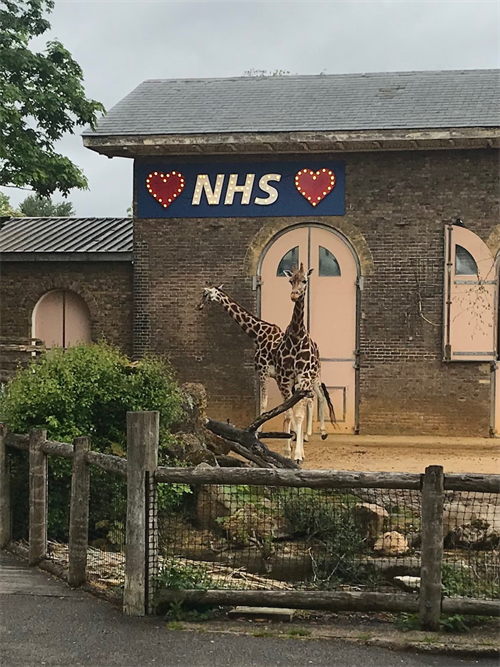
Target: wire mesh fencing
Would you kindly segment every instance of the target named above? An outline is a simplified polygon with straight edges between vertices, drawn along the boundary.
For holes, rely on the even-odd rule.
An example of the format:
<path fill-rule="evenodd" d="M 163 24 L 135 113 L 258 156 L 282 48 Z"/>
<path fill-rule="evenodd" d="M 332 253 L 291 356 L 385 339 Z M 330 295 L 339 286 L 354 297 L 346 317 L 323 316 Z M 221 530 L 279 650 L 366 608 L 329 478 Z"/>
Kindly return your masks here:
<path fill-rule="evenodd" d="M 455 491 L 446 493 L 443 514 L 443 527 L 444 549 L 442 575 L 444 596 L 452 597 L 468 597 L 477 599 L 496 600 L 500 599 L 500 495 L 492 493 Z"/>
<path fill-rule="evenodd" d="M 87 579 L 99 587 L 110 589 L 119 594 L 122 590 L 125 577 L 125 538 L 127 503 L 127 479 L 122 477 L 91 467 L 90 484 L 89 529 L 89 542 L 87 566 Z"/>
<path fill-rule="evenodd" d="M 7 448 L 10 473 L 10 496 L 12 540 L 19 542 L 27 543 L 29 538 L 29 455 L 27 451 L 11 448 Z"/>
<path fill-rule="evenodd" d="M 420 564 L 418 546 L 420 523 L 421 493 L 415 490 L 348 489 L 336 490 L 238 485 L 198 485 L 189 493 L 181 493 L 180 485 L 161 484 L 159 507 L 160 585 L 172 588 L 222 588 L 278 590 L 340 590 L 371 591 L 416 590 Z M 173 507 L 161 502 L 161 497 L 175 490 L 180 494 L 178 504 Z"/>

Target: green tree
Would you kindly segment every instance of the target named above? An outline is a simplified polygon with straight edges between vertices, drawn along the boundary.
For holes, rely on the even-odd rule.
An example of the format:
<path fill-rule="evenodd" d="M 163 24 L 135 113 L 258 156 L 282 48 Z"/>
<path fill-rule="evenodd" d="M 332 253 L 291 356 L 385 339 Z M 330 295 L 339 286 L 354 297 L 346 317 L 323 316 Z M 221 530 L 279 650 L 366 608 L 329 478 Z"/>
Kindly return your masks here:
<path fill-rule="evenodd" d="M 23 213 L 19 210 L 16 209 L 11 205 L 9 197 L 3 193 L 0 192 L 0 217 L 6 216 L 13 217 L 22 217 Z"/>
<path fill-rule="evenodd" d="M 24 216 L 31 217 L 67 217 L 75 215 L 75 211 L 72 203 L 68 201 L 56 204 L 48 197 L 42 197 L 38 195 L 29 195 L 20 205 L 20 210 Z"/>
<path fill-rule="evenodd" d="M 170 433 L 171 424 L 181 416 L 180 392 L 169 365 L 161 357 L 148 357 L 133 363 L 115 348 L 102 343 L 71 347 L 67 351 L 57 348 L 50 350 L 17 374 L 2 390 L 0 408 L 0 419 L 6 423 L 12 432 L 27 433 L 34 428 L 45 428 L 50 439 L 68 442 L 81 435 L 90 435 L 92 450 L 123 456 L 126 451 L 126 411 L 156 410 L 160 411 L 160 435 L 159 462 L 166 463 L 169 459 L 169 446 L 173 439 Z M 113 476 L 93 471 L 91 490 L 91 538 L 110 536 L 109 532 L 124 522 L 124 506 L 123 484 Z M 49 468 L 49 529 L 51 538 L 67 539 L 69 489 L 71 467 L 66 460 L 51 456 Z M 17 475 L 13 474 L 13 493 L 16 530 L 25 529 L 28 513 L 21 505 L 27 501 L 27 461 L 17 463 Z M 172 506 L 187 489 L 181 485 L 162 501 Z"/>
<path fill-rule="evenodd" d="M 76 127 L 88 125 L 95 127 L 98 113 L 104 110 L 103 105 L 85 96 L 82 69 L 58 40 L 47 42 L 44 52 L 33 52 L 30 47 L 31 38 L 40 36 L 51 27 L 44 14 L 53 10 L 54 0 L 3 0 L 0 9 L 0 109 L 0 185 L 29 186 L 41 196 L 47 196 L 58 190 L 66 194 L 73 188 L 86 189 L 87 181 L 83 173 L 71 160 L 54 150 L 54 143 L 66 133 L 75 131 Z"/>

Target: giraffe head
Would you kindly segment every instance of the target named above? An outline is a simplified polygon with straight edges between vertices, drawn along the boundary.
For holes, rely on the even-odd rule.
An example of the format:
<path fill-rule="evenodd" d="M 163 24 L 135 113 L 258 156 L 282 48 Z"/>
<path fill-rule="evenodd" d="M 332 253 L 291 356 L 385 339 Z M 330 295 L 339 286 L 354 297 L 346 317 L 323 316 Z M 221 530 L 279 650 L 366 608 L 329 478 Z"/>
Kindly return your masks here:
<path fill-rule="evenodd" d="M 299 269 L 293 267 L 292 271 L 286 270 L 283 272 L 285 276 L 289 277 L 289 281 L 292 287 L 291 296 L 291 300 L 295 302 L 300 298 L 303 297 L 306 291 L 309 277 L 313 271 L 312 267 L 305 274 L 303 264 L 302 262 Z"/>
<path fill-rule="evenodd" d="M 218 288 L 214 287 L 205 287 L 203 291 L 202 298 L 198 306 L 199 310 L 203 309 L 204 305 L 209 302 L 218 301 L 220 298 L 220 291 L 224 285 L 220 285 Z"/>

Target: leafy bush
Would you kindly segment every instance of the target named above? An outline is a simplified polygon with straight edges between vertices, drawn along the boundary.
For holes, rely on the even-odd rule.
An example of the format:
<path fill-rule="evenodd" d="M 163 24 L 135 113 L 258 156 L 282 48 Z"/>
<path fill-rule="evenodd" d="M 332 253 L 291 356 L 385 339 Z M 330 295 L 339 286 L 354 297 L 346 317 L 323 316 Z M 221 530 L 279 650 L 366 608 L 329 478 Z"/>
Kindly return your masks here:
<path fill-rule="evenodd" d="M 334 587 L 340 582 L 352 583 L 373 582 L 376 574 L 367 570 L 367 566 L 360 563 L 365 541 L 359 532 L 347 507 L 335 501 L 339 500 L 317 492 L 305 490 L 301 493 L 294 492 L 284 498 L 283 512 L 294 535 L 315 542 L 316 548 L 312 552 L 314 577 L 321 586 L 329 588 Z"/>
<path fill-rule="evenodd" d="M 27 433 L 34 428 L 45 428 L 50 439 L 71 443 L 76 436 L 90 436 L 92 450 L 124 456 L 126 452 L 126 411 L 156 410 L 160 411 L 160 436 L 159 461 L 166 464 L 169 460 L 169 445 L 173 440 L 168 429 L 181 415 L 180 392 L 170 367 L 163 357 L 147 357 L 138 362 L 132 362 L 117 349 L 104 343 L 71 347 L 65 351 L 59 348 L 52 349 L 34 361 L 7 384 L 1 395 L 0 416 L 14 432 Z M 49 456 L 49 533 L 52 538 L 65 540 L 67 533 L 71 463 L 66 460 Z M 92 470 L 91 519 L 94 525 L 103 522 L 122 522 L 124 518 L 123 480 Z M 178 494 L 174 494 L 173 501 L 178 502 Z"/>

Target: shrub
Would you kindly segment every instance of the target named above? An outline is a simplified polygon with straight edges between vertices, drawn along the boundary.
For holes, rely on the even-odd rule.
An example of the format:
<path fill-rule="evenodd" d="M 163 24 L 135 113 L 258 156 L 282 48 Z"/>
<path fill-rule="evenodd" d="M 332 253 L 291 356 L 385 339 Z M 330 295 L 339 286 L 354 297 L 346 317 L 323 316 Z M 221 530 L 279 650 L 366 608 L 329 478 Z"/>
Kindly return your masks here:
<path fill-rule="evenodd" d="M 126 411 L 156 410 L 160 411 L 160 438 L 159 459 L 161 464 L 169 462 L 170 426 L 181 416 L 180 391 L 166 360 L 158 357 L 147 357 L 138 362 L 132 362 L 116 348 L 104 343 L 71 347 L 65 351 L 59 348 L 48 351 L 15 376 L 5 387 L 1 396 L 0 416 L 14 432 L 27 433 L 34 428 L 45 428 L 50 439 L 68 442 L 81 435 L 91 436 L 92 450 L 124 456 L 126 451 Z M 49 457 L 49 523 L 50 537 L 64 539 L 67 533 L 70 478 L 70 462 L 54 457 Z M 92 470 L 91 519 L 94 524 L 124 521 L 124 488 L 122 480 Z"/>
<path fill-rule="evenodd" d="M 365 541 L 359 532 L 347 507 L 338 502 L 338 498 L 334 498 L 314 491 L 305 490 L 301 493 L 294 492 L 284 498 L 283 512 L 295 536 L 303 537 L 317 545 L 311 552 L 315 580 L 320 586 L 328 588 L 336 586 L 339 582 L 354 583 L 366 583 L 373 582 L 376 575 L 360 562 Z"/>

